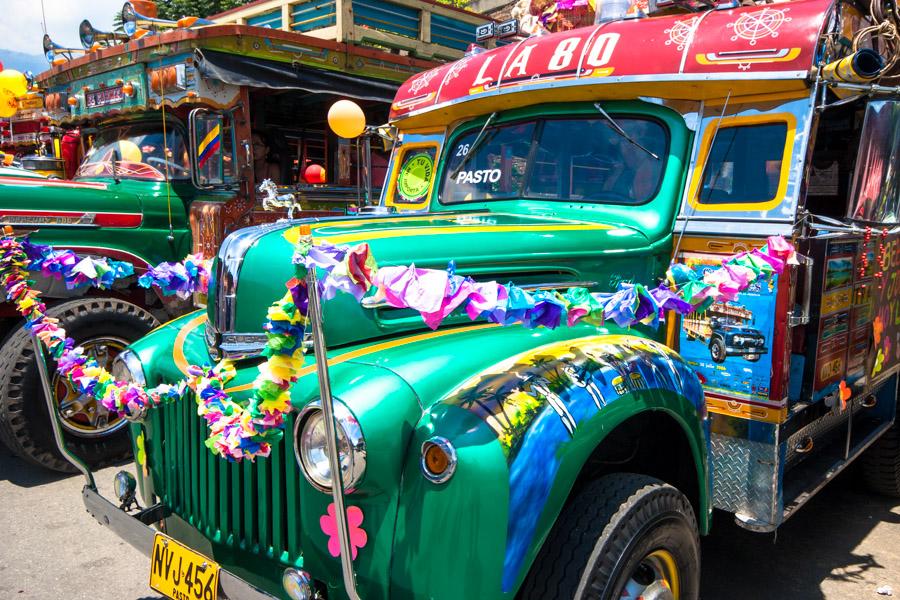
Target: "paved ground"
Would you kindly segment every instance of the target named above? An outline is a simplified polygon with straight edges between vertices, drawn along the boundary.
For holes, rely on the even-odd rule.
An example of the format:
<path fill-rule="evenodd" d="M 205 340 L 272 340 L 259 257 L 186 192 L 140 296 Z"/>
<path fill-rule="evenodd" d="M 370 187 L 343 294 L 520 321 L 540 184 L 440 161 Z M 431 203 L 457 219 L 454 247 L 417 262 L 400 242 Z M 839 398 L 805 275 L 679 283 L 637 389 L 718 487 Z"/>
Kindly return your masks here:
<path fill-rule="evenodd" d="M 850 474 L 833 483 L 773 536 L 748 533 L 734 526 L 727 514 L 717 512 L 713 535 L 704 540 L 702 600 L 755 600 L 766 599 L 815 600 L 883 599 L 875 591 L 878 586 L 890 585 L 900 598 L 900 501 L 876 497 L 857 491 L 860 487 Z M 98 525 L 84 512 L 79 495 L 81 477 L 55 475 L 23 464 L 0 445 L 0 599 L 73 600 L 147 600 L 159 598 L 147 587 L 148 561 L 106 529 Z M 97 481 L 108 494 L 115 467 L 98 472 Z"/>

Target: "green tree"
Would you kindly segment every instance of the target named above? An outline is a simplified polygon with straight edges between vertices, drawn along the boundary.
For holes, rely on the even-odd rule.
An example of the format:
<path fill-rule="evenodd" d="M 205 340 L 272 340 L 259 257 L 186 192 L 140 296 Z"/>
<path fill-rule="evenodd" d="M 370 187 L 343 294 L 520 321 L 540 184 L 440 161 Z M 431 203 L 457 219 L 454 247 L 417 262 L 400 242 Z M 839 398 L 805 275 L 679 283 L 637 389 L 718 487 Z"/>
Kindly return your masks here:
<path fill-rule="evenodd" d="M 249 0 L 157 0 L 158 11 L 158 15 L 160 19 L 176 20 L 186 16 L 190 16 L 207 17 L 245 4 Z"/>

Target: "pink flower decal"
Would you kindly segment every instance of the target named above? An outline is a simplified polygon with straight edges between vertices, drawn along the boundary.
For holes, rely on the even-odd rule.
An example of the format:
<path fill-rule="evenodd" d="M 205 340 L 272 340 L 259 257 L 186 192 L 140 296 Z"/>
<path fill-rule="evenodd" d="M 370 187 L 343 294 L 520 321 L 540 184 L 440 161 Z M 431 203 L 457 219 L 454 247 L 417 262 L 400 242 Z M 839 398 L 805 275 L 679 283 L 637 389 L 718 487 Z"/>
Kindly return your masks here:
<path fill-rule="evenodd" d="M 361 527 L 364 518 L 362 510 L 355 506 L 348 506 L 347 511 L 347 516 L 352 559 L 355 560 L 357 556 L 357 549 L 365 546 L 367 542 L 367 534 Z M 328 551 L 334 557 L 340 556 L 340 547 L 335 505 L 331 502 L 327 509 L 327 514 L 320 517 L 320 529 L 329 537 L 328 544 Z"/>

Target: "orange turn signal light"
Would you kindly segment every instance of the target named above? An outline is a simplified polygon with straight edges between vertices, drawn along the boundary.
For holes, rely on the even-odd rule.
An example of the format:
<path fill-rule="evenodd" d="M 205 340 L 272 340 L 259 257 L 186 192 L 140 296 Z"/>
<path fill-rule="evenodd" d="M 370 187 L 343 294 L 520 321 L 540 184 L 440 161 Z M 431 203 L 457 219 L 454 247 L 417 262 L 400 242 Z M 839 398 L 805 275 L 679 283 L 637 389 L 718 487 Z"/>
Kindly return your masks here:
<path fill-rule="evenodd" d="M 455 471 L 457 460 L 456 451 L 450 442 L 445 438 L 435 436 L 423 443 L 422 450 L 421 466 L 425 477 L 434 483 L 443 483 L 450 479 Z"/>
<path fill-rule="evenodd" d="M 439 475 L 446 471 L 449 466 L 450 462 L 449 456 L 437 445 L 430 445 L 426 450 L 424 455 L 425 465 L 428 471 L 435 475 Z"/>

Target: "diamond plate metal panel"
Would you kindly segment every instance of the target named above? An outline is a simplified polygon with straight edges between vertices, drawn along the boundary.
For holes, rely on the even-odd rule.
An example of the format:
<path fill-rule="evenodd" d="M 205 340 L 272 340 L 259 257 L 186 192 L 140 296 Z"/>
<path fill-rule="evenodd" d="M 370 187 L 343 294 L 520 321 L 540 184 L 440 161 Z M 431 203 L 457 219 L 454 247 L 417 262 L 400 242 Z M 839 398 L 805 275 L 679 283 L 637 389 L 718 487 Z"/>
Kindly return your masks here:
<path fill-rule="evenodd" d="M 776 445 L 713 433 L 711 437 L 711 463 L 713 478 L 713 503 L 715 507 L 735 514 L 742 521 L 752 521 L 758 524 L 775 526 L 780 519 L 780 499 L 778 493 L 778 472 L 777 449 Z"/>

